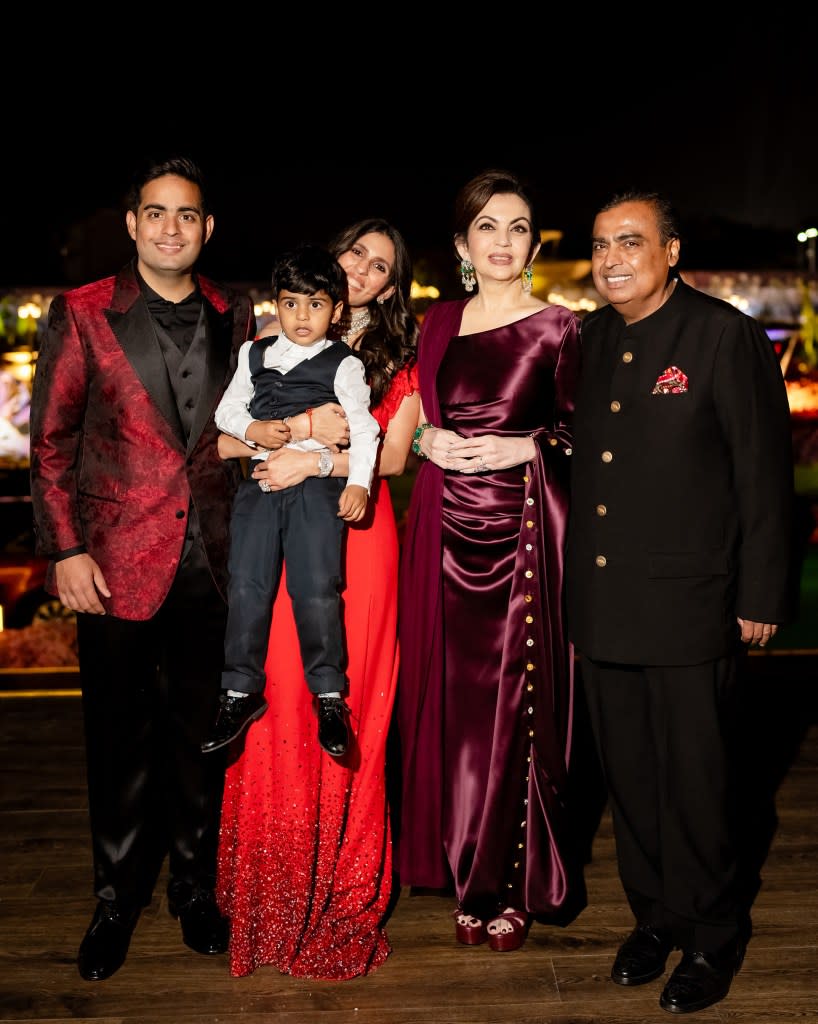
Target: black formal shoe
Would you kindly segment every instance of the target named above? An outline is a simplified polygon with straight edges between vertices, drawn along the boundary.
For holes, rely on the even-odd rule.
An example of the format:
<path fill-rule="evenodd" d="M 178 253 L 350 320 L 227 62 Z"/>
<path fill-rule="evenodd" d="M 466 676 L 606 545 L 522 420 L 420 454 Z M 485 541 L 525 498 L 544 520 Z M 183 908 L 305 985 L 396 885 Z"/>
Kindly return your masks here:
<path fill-rule="evenodd" d="M 139 911 L 124 911 L 112 902 L 100 900 L 93 916 L 92 921 L 81 943 L 78 956 L 78 969 L 82 978 L 88 981 L 96 981 L 105 980 L 116 972 L 125 962 L 133 931 L 139 916 Z"/>
<path fill-rule="evenodd" d="M 715 1004 L 727 996 L 733 979 L 740 968 L 744 953 L 743 945 L 732 944 L 727 951 L 719 953 L 684 952 L 682 958 L 668 980 L 659 1000 L 660 1007 L 668 1012 L 680 1014 L 695 1012 Z"/>
<path fill-rule="evenodd" d="M 180 921 L 183 940 L 188 947 L 203 955 L 214 955 L 227 952 L 229 937 L 229 920 L 219 912 L 213 893 L 201 892 L 180 907 L 169 902 L 169 910 L 172 916 Z"/>
<path fill-rule="evenodd" d="M 209 738 L 201 744 L 201 750 L 206 753 L 222 748 L 238 737 L 249 724 L 263 715 L 269 705 L 261 694 L 250 694 L 238 696 L 231 696 L 225 692 L 220 695 L 219 706 L 215 723 Z"/>
<path fill-rule="evenodd" d="M 673 948 L 673 942 L 667 933 L 646 925 L 638 925 L 620 947 L 611 970 L 611 978 L 617 985 L 632 986 L 644 984 L 657 978 L 664 972 L 667 959 Z"/>
<path fill-rule="evenodd" d="M 349 710 L 342 698 L 319 696 L 317 700 L 318 728 L 318 737 L 321 747 L 334 757 L 340 757 L 345 754 L 349 743 L 349 733 L 347 721 Z"/>

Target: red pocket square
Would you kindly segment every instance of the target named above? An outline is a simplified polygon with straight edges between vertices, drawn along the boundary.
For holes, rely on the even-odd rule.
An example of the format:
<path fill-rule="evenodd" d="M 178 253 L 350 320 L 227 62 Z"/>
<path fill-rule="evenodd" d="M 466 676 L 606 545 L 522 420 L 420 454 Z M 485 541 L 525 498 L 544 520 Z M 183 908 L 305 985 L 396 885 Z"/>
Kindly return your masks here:
<path fill-rule="evenodd" d="M 665 394 L 676 394 L 688 392 L 688 377 L 681 369 L 675 366 L 671 366 L 664 370 L 657 380 L 652 391 L 652 395 Z"/>

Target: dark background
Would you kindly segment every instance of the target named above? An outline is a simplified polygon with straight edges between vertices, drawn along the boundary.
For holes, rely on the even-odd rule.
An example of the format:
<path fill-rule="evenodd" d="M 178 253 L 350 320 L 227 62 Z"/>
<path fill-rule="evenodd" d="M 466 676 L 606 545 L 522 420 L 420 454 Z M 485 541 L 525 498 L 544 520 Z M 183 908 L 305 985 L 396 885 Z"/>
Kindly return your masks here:
<path fill-rule="evenodd" d="M 677 206 L 683 226 L 682 269 L 800 269 L 806 266 L 805 248 L 795 237 L 799 230 L 818 223 L 818 91 L 816 87 L 817 16 L 778 6 L 763 15 L 732 7 L 718 27 L 707 8 L 666 9 L 661 30 L 632 21 L 608 36 L 598 24 L 591 44 L 584 24 L 595 17 L 578 7 L 558 37 L 535 9 L 521 8 L 482 22 L 477 41 L 465 39 L 443 58 L 419 41 L 410 60 L 398 54 L 393 36 L 345 52 L 331 67 L 320 62 L 307 22 L 288 44 L 259 47 L 240 74 L 221 64 L 218 48 L 192 61 L 189 45 L 162 29 L 106 55 L 119 69 L 49 62 L 50 100 L 31 105 L 37 77 L 7 76 L 17 92 L 1 158 L 5 199 L 0 205 L 0 288 L 75 285 L 113 272 L 132 255 L 121 206 L 132 170 L 147 154 L 190 153 L 208 174 L 216 226 L 200 267 L 215 278 L 238 283 L 266 283 L 276 253 L 300 240 L 324 241 L 351 220 L 375 214 L 391 219 L 407 236 L 421 283 L 456 282 L 450 218 L 454 194 L 467 177 L 488 166 L 505 166 L 528 178 L 540 202 L 541 226 L 564 232 L 556 256 L 563 259 L 587 258 L 594 210 L 614 192 L 633 185 L 666 192 Z M 38 128 L 35 140 L 20 133 L 35 110 Z M 238 28 L 225 24 L 225 44 Z"/>

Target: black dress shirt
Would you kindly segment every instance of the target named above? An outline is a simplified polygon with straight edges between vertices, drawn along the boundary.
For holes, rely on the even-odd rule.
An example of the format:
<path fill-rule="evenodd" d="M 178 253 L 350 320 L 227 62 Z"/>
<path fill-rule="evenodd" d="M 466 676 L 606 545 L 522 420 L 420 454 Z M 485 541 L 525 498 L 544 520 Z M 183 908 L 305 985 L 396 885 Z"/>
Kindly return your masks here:
<path fill-rule="evenodd" d="M 202 309 L 202 296 L 197 287 L 184 299 L 177 303 L 163 299 L 143 281 L 141 283 L 150 314 L 156 323 L 166 330 L 181 351 L 186 352 L 192 342 Z"/>

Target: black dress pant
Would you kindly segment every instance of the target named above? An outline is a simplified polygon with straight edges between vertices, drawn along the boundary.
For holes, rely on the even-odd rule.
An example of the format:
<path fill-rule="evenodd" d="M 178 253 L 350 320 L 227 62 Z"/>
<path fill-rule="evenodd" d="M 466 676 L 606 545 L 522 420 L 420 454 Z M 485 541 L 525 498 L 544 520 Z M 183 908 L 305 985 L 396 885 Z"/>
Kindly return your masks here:
<path fill-rule="evenodd" d="M 597 662 L 582 657 L 581 670 L 594 734 L 609 793 L 621 882 L 638 923 L 670 930 L 677 944 L 688 950 L 713 952 L 735 939 L 741 931 L 747 910 L 741 905 L 736 845 L 731 820 L 734 764 L 731 759 L 731 717 L 738 663 L 731 657 L 693 666 L 661 667 L 631 666 Z"/>
<path fill-rule="evenodd" d="M 343 691 L 346 685 L 344 670 L 345 657 L 340 594 L 344 521 L 338 517 L 338 500 L 346 484 L 345 479 L 310 477 L 302 483 L 279 491 L 263 492 L 253 478 L 242 482 L 234 499 L 231 521 L 227 630 L 225 639 L 222 687 L 244 693 L 262 693 L 265 687 L 265 666 L 273 607 L 285 560 L 287 587 L 292 603 L 307 687 L 312 694 Z"/>
<path fill-rule="evenodd" d="M 225 765 L 224 752 L 202 753 L 200 748 L 215 718 L 220 690 L 226 605 L 216 589 L 208 568 L 201 566 L 180 569 L 162 608 L 148 621 L 130 621 L 108 615 L 78 614 L 78 643 L 85 730 L 90 821 L 92 834 L 96 896 L 134 908 L 148 905 L 164 856 L 169 855 L 169 897 L 182 904 L 199 890 L 213 890 Z"/>

